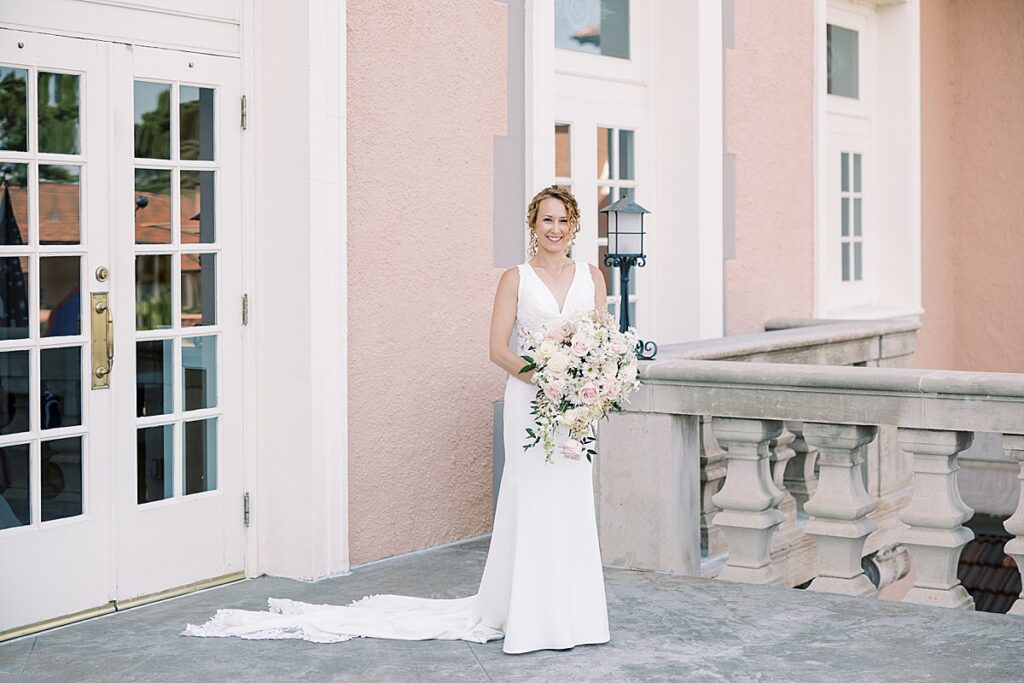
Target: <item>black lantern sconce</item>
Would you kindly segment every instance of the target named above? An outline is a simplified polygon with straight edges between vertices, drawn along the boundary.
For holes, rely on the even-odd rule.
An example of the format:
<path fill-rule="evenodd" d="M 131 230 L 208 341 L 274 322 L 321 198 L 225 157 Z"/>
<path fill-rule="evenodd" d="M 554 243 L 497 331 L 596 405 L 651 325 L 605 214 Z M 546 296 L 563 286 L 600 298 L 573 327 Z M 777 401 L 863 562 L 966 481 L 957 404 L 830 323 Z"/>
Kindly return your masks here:
<path fill-rule="evenodd" d="M 646 263 L 646 255 L 644 249 L 644 214 L 651 213 L 628 197 L 624 197 L 599 211 L 608 214 L 608 246 L 604 261 L 605 266 L 618 268 L 620 279 L 620 313 L 619 320 L 620 331 L 625 332 L 630 325 L 628 298 L 630 271 L 633 266 L 644 267 Z M 642 360 L 652 360 L 657 352 L 657 344 L 652 341 L 638 341 L 636 351 L 637 357 Z"/>

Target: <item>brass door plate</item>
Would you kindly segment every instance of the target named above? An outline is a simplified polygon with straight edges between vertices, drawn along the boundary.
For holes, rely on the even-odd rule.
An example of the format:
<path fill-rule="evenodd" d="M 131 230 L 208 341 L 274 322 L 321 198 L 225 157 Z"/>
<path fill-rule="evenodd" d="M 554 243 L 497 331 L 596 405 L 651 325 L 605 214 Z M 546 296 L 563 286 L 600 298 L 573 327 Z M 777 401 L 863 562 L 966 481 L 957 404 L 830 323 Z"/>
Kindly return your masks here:
<path fill-rule="evenodd" d="M 109 378 L 113 357 L 113 323 L 108 303 L 108 293 L 91 293 L 91 351 L 92 369 L 91 376 L 93 389 L 102 389 L 109 388 Z"/>

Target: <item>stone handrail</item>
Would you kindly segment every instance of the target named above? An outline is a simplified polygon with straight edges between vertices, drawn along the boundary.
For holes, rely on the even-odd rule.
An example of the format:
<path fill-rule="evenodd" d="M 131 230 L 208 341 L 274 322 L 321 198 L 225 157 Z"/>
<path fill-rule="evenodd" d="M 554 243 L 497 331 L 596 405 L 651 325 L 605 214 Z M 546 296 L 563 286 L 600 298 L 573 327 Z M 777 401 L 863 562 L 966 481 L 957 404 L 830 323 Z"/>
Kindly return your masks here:
<path fill-rule="evenodd" d="M 865 489 L 864 454 L 883 426 L 895 432 L 898 450 L 909 454 L 913 473 L 909 502 L 900 501 L 895 537 L 909 550 L 915 571 L 915 584 L 903 600 L 954 607 L 973 607 L 973 602 L 956 577 L 958 554 L 974 533 L 962 525 L 974 514 L 957 492 L 957 455 L 970 445 L 974 432 L 1002 432 L 1005 453 L 1024 467 L 1024 375 L 752 362 L 667 359 L 642 365 L 643 386 L 625 410 L 601 425 L 597 480 L 602 546 L 606 563 L 696 574 L 700 571 L 700 530 L 692 521 L 699 513 L 701 419 L 708 421 L 728 466 L 725 484 L 712 498 L 719 509 L 713 520 L 725 536 L 729 557 L 718 578 L 760 583 L 783 583 L 786 569 L 772 555 L 772 538 L 785 518 L 779 507 L 788 498 L 780 476 L 772 476 L 771 461 L 792 458 L 794 445 L 818 448 L 820 475 L 816 490 L 804 506 L 810 518 L 803 532 L 817 549 L 817 573 L 809 589 L 852 594 L 874 594 L 875 588 L 860 567 L 866 539 L 877 529 L 873 512 L 882 502 Z M 1024 567 L 1024 484 L 1019 507 L 1004 527 L 1017 537 L 1008 543 L 1005 551 Z M 1024 615 L 1023 598 L 1010 611 Z"/>

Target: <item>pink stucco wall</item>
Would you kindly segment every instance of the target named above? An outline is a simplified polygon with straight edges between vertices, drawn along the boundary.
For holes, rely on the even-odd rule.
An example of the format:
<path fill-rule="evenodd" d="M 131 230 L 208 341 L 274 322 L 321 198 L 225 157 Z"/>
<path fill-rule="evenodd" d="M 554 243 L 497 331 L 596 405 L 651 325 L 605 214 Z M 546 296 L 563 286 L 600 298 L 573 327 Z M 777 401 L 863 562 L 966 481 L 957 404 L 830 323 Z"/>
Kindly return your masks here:
<path fill-rule="evenodd" d="M 726 332 L 730 335 L 762 331 L 765 319 L 777 316 L 811 316 L 813 312 L 813 2 L 764 2 L 760 0 L 735 0 L 735 48 L 725 51 L 725 150 L 736 155 L 736 259 L 726 261 Z"/>
<path fill-rule="evenodd" d="M 988 371 L 1024 372 L 1024 205 L 1021 180 L 1024 176 L 1024 127 L 1020 123 L 1024 102 L 1024 4 L 1018 0 L 931 0 L 922 4 L 922 221 L 924 326 L 919 336 L 917 366 Z"/>
<path fill-rule="evenodd" d="M 506 133 L 506 5 L 488 0 L 436 0 L 420 3 L 384 3 L 373 0 L 348 0 L 348 248 L 350 560 L 354 564 L 487 532 L 491 523 L 492 404 L 500 395 L 504 374 L 488 360 L 488 326 L 493 293 L 500 272 L 492 267 L 492 136 Z"/>

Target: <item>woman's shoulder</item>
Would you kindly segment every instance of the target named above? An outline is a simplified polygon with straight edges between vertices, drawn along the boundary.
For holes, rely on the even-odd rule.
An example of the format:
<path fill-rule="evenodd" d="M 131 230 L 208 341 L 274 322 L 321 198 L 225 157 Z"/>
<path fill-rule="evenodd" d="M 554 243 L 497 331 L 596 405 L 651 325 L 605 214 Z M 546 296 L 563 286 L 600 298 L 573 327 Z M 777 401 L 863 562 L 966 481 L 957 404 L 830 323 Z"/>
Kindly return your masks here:
<path fill-rule="evenodd" d="M 592 278 L 599 278 L 603 277 L 602 273 L 599 267 L 594 264 L 584 260 L 580 259 L 577 262 L 577 266 L 581 265 L 586 267 L 589 271 Z"/>
<path fill-rule="evenodd" d="M 521 265 L 517 265 L 505 269 L 500 276 L 498 286 L 499 288 L 506 287 L 510 287 L 517 288 L 519 282 Z"/>

